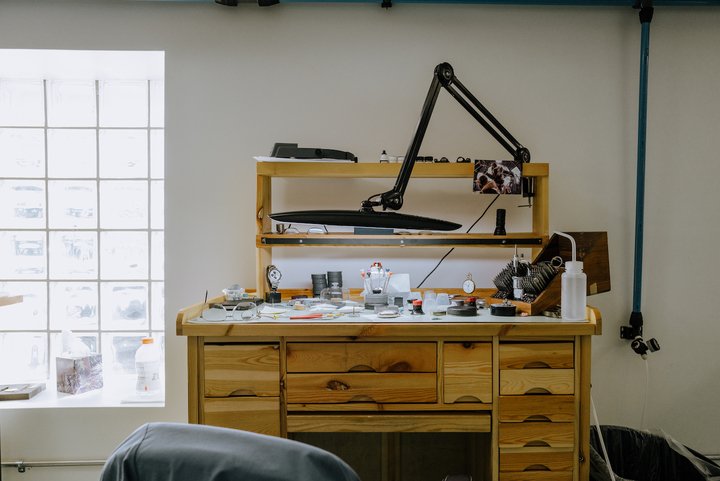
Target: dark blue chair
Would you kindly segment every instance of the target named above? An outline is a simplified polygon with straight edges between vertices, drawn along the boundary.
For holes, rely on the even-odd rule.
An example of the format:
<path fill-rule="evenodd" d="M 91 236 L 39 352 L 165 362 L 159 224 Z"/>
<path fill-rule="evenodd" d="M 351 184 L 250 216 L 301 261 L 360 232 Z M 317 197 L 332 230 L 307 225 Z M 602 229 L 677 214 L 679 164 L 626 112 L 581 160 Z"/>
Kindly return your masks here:
<path fill-rule="evenodd" d="M 291 440 L 237 430 L 201 425 L 166 423 L 150 423 L 142 426 L 133 433 L 111 454 L 102 471 L 101 481 L 360 481 L 357 475 L 346 463 L 336 456 L 319 448 Z"/>

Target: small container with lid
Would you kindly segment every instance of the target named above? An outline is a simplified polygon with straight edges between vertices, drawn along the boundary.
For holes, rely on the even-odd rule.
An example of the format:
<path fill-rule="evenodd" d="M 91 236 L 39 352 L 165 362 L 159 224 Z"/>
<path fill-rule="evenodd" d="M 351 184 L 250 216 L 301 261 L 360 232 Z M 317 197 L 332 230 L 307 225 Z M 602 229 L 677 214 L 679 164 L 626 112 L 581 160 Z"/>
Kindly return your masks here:
<path fill-rule="evenodd" d="M 137 393 L 143 395 L 147 395 L 159 393 L 162 389 L 161 368 L 163 358 L 162 351 L 159 345 L 155 344 L 154 339 L 150 337 L 147 337 L 142 339 L 140 348 L 136 351 L 135 358 L 135 364 L 137 377 L 136 388 Z"/>
<path fill-rule="evenodd" d="M 415 315 L 424 315 L 423 306 L 423 301 L 419 299 L 417 299 L 412 301 L 413 311 L 412 309 L 412 314 Z"/>

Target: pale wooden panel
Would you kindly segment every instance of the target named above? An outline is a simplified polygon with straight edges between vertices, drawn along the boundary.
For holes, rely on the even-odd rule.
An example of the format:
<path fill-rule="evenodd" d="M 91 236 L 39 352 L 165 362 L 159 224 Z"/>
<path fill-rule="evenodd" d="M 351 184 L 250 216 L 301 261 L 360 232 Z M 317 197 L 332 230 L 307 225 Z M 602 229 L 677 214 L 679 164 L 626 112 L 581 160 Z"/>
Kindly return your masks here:
<path fill-rule="evenodd" d="M 279 345 L 230 344 L 232 345 L 204 345 L 204 368 L 205 380 L 204 392 L 207 397 L 242 396 L 250 395 L 259 396 L 279 396 Z"/>
<path fill-rule="evenodd" d="M 436 343 L 287 343 L 287 372 L 304 372 L 308 373 L 331 372 L 370 371 L 379 372 L 435 372 L 437 367 L 436 354 Z"/>
<path fill-rule="evenodd" d="M 586 454 L 590 452 L 590 418 L 591 388 L 591 346 L 592 338 L 588 336 L 578 338 L 577 349 L 576 353 L 580 366 L 577 378 L 578 386 L 577 407 L 578 425 L 579 427 L 577 449 L 578 457 L 582 452 L 583 456 L 583 460 L 578 462 L 578 471 L 579 479 L 588 479 L 590 471 L 590 456 Z"/>
<path fill-rule="evenodd" d="M 274 177 L 344 178 L 396 178 L 402 164 L 358 163 L 329 163 L 323 164 L 321 169 L 314 163 L 284 162 L 257 162 L 256 167 L 256 174 Z M 474 163 L 452 163 L 436 164 L 416 163 L 413 168 L 412 177 L 445 178 L 458 178 L 473 177 Z M 547 177 L 550 169 L 547 163 L 533 163 L 524 163 L 522 175 L 526 177 Z"/>
<path fill-rule="evenodd" d="M 500 344 L 499 351 L 499 355 L 500 369 L 548 368 L 574 368 L 573 342 L 564 342 L 562 343 L 506 343 Z"/>
<path fill-rule="evenodd" d="M 522 448 L 517 450 L 506 448 L 501 448 L 500 453 L 499 472 L 545 471 L 569 471 L 572 475 L 573 463 L 573 454 L 572 449 L 544 448 Z"/>
<path fill-rule="evenodd" d="M 528 471 L 526 472 L 520 472 L 514 473 L 510 472 L 500 473 L 499 481 L 573 481 L 573 471 Z"/>
<path fill-rule="evenodd" d="M 504 423 L 511 422 L 536 421 L 548 420 L 554 422 L 572 422 L 575 418 L 575 400 L 574 396 L 565 395 L 557 396 L 537 396 L 530 395 L 526 396 L 499 396 L 499 420 Z"/>
<path fill-rule="evenodd" d="M 275 397 L 254 398 L 250 397 L 236 397 L 232 398 L 204 398 L 203 424 L 243 430 L 269 435 L 280 436 L 280 405 L 279 398 Z"/>
<path fill-rule="evenodd" d="M 456 403 L 449 406 L 445 404 L 437 403 L 381 403 L 359 402 L 353 402 L 342 404 L 288 404 L 288 411 L 297 412 L 317 412 L 321 411 L 326 412 L 368 411 L 385 412 L 414 411 L 445 411 L 452 410 L 453 412 L 462 411 L 492 411 L 492 404 L 488 403 Z"/>
<path fill-rule="evenodd" d="M 500 395 L 539 394 L 574 394 L 574 369 L 510 369 L 500 371 Z"/>
<path fill-rule="evenodd" d="M 385 373 L 381 374 L 371 373 L 358 373 L 334 374 L 287 374 L 287 403 L 342 403 L 346 402 L 411 403 L 435 402 L 437 398 L 435 373 Z"/>
<path fill-rule="evenodd" d="M 499 447 L 504 448 L 535 446 L 543 446 L 559 448 L 573 448 L 574 444 L 574 439 L 575 427 L 574 423 L 530 422 L 523 423 L 500 423 L 499 428 Z"/>
<path fill-rule="evenodd" d="M 200 346 L 202 342 L 201 338 L 187 338 L 188 386 L 188 423 L 198 424 L 201 416 L 200 409 L 200 398 L 203 396 L 200 390 L 201 380 L 201 373 L 199 368 L 201 361 L 200 357 L 201 351 Z"/>
<path fill-rule="evenodd" d="M 336 321 L 277 321 L 227 324 L 221 323 L 182 323 L 180 335 L 190 336 L 227 337 L 228 341 L 256 338 L 282 337 L 299 338 L 334 337 L 376 339 L 384 337 L 417 339 L 422 337 L 431 338 L 475 338 L 491 336 L 500 336 L 506 339 L 554 338 L 579 335 L 595 335 L 596 325 L 591 322 L 550 322 L 544 319 L 538 323 L 524 321 L 515 323 L 506 321 L 498 322 L 424 322 L 420 323 L 406 322 L 343 322 L 341 318 Z"/>
<path fill-rule="evenodd" d="M 443 399 L 444 403 L 473 402 L 492 403 L 492 343 L 455 343 L 445 342 L 443 352 L 444 357 L 443 362 L 444 366 L 443 373 L 444 382 Z"/>
<path fill-rule="evenodd" d="M 316 414 L 292 414 L 288 416 L 288 432 L 490 432 L 490 414 L 470 414 L 332 414 L 328 415 Z"/>

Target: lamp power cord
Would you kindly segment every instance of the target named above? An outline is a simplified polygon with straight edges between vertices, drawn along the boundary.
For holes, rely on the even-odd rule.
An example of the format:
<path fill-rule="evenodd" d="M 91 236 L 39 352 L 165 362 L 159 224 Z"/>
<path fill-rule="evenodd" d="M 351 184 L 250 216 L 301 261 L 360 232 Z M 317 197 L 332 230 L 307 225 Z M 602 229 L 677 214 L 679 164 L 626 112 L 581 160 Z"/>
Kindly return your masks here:
<path fill-rule="evenodd" d="M 421 288 L 421 287 L 425 282 L 437 269 L 440 265 L 448 256 L 451 253 L 456 249 L 453 247 L 442 257 L 436 265 L 425 277 L 422 281 L 418 284 L 417 289 Z M 497 201 L 501 194 L 497 194 L 494 198 L 488 205 L 481 214 L 465 232 L 466 234 L 470 232 L 475 225 L 481 220 L 493 204 Z"/>

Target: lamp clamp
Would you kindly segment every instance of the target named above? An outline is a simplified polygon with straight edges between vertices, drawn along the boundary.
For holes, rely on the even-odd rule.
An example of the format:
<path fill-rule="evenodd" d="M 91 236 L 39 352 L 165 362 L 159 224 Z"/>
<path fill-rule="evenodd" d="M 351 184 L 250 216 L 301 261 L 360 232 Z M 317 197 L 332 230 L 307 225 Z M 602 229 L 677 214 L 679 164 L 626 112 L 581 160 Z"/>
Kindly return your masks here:
<path fill-rule="evenodd" d="M 650 339 L 646 342 L 642 337 L 638 336 L 631 343 L 631 349 L 642 357 L 642 359 L 647 359 L 648 353 L 655 352 L 660 350 L 660 346 L 658 341 L 654 338 Z"/>

